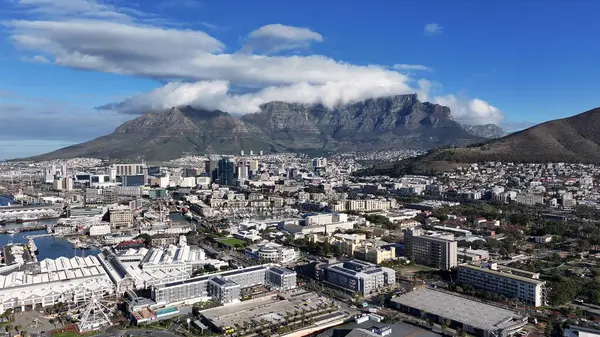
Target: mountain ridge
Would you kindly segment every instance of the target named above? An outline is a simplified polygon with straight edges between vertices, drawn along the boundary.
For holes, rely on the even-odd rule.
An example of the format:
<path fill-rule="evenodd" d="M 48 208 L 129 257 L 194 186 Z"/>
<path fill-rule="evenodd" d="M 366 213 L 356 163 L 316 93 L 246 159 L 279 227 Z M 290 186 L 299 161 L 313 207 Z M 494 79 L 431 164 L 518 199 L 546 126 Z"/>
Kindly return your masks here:
<path fill-rule="evenodd" d="M 188 106 L 151 111 L 118 126 L 113 133 L 84 143 L 71 146 L 31 158 L 37 160 L 93 156 L 100 158 L 162 160 L 174 159 L 188 154 L 214 153 L 231 154 L 244 150 L 272 152 L 289 151 L 310 151 L 317 152 L 382 150 L 400 148 L 412 148 L 427 149 L 447 145 L 467 145 L 484 139 L 468 132 L 454 120 L 448 107 L 419 101 L 416 94 L 409 94 L 367 99 L 329 108 L 320 103 L 314 104 L 288 103 L 280 101 L 274 101 L 263 104 L 260 111 L 237 118 L 224 111 L 199 109 Z"/>

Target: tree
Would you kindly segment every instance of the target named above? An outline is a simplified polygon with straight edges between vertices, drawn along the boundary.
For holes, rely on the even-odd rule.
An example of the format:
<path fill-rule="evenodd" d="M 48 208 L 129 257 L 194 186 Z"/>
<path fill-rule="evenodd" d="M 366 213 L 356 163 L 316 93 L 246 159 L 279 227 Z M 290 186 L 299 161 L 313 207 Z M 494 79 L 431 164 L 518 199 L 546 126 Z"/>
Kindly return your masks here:
<path fill-rule="evenodd" d="M 144 234 L 146 233 L 138 235 L 133 239 L 138 240 L 144 240 L 145 245 L 149 247 L 150 245 L 151 247 L 152 237 L 148 234 Z"/>

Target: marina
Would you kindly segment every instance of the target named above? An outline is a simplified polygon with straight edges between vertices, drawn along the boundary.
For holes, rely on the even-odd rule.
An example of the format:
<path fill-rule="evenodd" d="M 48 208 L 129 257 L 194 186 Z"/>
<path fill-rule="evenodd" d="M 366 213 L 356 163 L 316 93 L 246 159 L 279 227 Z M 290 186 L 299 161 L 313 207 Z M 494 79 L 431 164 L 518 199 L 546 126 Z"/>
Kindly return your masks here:
<path fill-rule="evenodd" d="M 71 258 L 77 256 L 87 256 L 99 253 L 100 251 L 98 248 L 89 246 L 84 249 L 78 249 L 66 238 L 49 235 L 46 229 L 48 226 L 52 226 L 56 224 L 57 220 L 45 220 L 32 223 L 20 224 L 9 224 L 1 228 L 5 231 L 11 230 L 16 232 L 12 235 L 5 232 L 0 235 L 0 246 L 4 246 L 10 244 L 19 244 L 28 246 L 31 238 L 37 250 L 36 256 L 39 261 L 46 259 L 55 259 L 63 256 Z"/>

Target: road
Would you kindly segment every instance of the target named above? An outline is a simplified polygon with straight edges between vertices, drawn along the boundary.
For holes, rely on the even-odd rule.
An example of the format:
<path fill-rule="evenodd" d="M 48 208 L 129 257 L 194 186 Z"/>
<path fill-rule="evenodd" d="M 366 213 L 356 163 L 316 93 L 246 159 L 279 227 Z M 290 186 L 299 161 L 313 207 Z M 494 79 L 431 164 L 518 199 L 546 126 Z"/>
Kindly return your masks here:
<path fill-rule="evenodd" d="M 168 331 L 152 330 L 148 330 L 133 329 L 129 330 L 124 330 L 108 331 L 102 334 L 101 334 L 95 336 L 102 337 L 122 337 L 120 336 L 126 337 L 131 334 L 133 336 L 161 337 L 180 337 L 180 336 Z"/>

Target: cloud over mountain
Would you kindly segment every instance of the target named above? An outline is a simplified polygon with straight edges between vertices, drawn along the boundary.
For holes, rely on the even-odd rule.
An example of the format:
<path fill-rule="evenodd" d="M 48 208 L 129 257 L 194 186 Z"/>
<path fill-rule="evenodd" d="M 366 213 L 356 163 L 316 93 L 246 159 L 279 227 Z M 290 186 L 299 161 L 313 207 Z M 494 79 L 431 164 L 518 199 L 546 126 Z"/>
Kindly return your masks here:
<path fill-rule="evenodd" d="M 153 14 L 134 9 L 105 4 L 92 0 L 18 0 L 18 6 L 26 9 L 28 15 L 5 23 L 14 44 L 25 53 L 24 58 L 30 60 L 47 60 L 51 63 L 65 67 L 157 79 L 166 84 L 152 91 L 132 96 L 118 103 L 103 106 L 101 110 L 111 110 L 131 114 L 178 105 L 188 105 L 218 109 L 241 114 L 257 111 L 261 104 L 275 100 L 304 103 L 322 103 L 328 106 L 374 97 L 419 92 L 419 97 L 450 106 L 456 119 L 476 119 L 482 122 L 496 122 L 502 119 L 502 112 L 482 100 L 451 96 L 436 97 L 429 92 L 430 81 L 405 74 L 400 71 L 429 70 L 426 66 L 408 64 L 386 65 L 361 65 L 351 64 L 320 55 L 289 55 L 282 52 L 309 48 L 312 43 L 320 43 L 325 40 L 321 34 L 308 28 L 271 24 L 260 27 L 248 34 L 241 47 L 229 46 L 205 32 L 195 29 L 185 29 L 172 25 Z M 441 32 L 441 26 L 425 26 L 425 33 L 436 34 Z"/>

